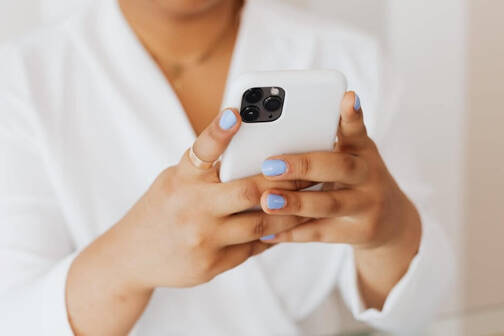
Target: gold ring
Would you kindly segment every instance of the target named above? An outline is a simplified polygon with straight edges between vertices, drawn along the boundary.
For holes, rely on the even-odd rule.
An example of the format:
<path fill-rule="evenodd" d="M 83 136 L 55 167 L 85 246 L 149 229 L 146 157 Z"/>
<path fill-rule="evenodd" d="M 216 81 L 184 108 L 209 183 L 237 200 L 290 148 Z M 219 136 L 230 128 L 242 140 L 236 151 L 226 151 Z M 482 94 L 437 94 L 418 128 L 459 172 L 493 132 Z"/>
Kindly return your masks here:
<path fill-rule="evenodd" d="M 189 151 L 189 158 L 191 162 L 196 168 L 201 169 L 207 170 L 210 169 L 214 166 L 215 162 L 204 161 L 199 158 L 195 153 L 192 145 Z"/>

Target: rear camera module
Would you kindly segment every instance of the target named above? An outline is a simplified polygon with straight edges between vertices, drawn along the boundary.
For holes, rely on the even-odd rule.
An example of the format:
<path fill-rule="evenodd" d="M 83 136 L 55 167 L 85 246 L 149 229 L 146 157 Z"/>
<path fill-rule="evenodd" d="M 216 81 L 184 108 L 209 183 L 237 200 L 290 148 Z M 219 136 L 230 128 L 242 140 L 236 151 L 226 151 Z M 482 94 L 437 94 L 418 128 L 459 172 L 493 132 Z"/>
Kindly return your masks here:
<path fill-rule="evenodd" d="M 270 91 L 270 94 L 274 96 L 278 96 L 280 93 L 281 92 L 279 88 L 273 87 L 272 87 Z"/>
<path fill-rule="evenodd" d="M 254 88 L 245 92 L 245 100 L 249 103 L 254 104 L 258 102 L 262 99 L 263 95 L 263 93 L 262 89 L 258 88 Z"/>
<path fill-rule="evenodd" d="M 270 96 L 265 99 L 263 103 L 264 107 L 267 111 L 273 112 L 279 110 L 282 106 L 282 100 L 280 97 L 276 96 Z"/>
<path fill-rule="evenodd" d="M 258 119 L 260 114 L 260 113 L 259 109 L 255 106 L 247 106 L 241 111 L 241 115 L 242 119 L 246 122 L 252 122 Z"/>
<path fill-rule="evenodd" d="M 241 103 L 240 113 L 243 123 L 262 123 L 273 122 L 277 120 L 282 116 L 286 97 L 286 93 L 284 89 L 278 86 L 267 86 L 263 87 L 250 87 L 246 90 L 243 91 Z"/>

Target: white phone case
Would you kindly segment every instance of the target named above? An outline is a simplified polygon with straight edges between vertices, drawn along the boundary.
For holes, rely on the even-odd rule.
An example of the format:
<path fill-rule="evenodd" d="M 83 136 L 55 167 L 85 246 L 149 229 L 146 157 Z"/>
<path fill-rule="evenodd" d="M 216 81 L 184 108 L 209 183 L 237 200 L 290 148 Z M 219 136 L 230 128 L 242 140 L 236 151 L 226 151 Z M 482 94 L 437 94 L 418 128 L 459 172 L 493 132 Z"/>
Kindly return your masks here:
<path fill-rule="evenodd" d="M 261 173 L 261 167 L 264 160 L 273 155 L 288 154 L 332 150 L 336 137 L 339 120 L 340 104 L 347 87 L 346 78 L 340 72 L 333 70 L 295 70 L 287 71 L 256 72 L 244 74 L 232 81 L 224 102 L 224 107 L 235 107 L 240 108 L 244 92 L 251 88 L 260 87 L 278 87 L 284 89 L 285 95 L 282 115 L 277 120 L 270 122 L 248 123 L 243 122 L 240 129 L 223 155 L 220 170 L 220 180 L 225 182 L 254 175 Z"/>

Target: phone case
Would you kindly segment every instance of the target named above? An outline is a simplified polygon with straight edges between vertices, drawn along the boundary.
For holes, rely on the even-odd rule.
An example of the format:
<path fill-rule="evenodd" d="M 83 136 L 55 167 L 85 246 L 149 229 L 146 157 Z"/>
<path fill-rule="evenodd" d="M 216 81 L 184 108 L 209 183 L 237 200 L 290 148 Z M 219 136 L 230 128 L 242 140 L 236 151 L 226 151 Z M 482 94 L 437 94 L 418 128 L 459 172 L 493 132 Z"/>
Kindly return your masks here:
<path fill-rule="evenodd" d="M 243 74 L 232 81 L 223 103 L 223 107 L 234 107 L 241 108 L 243 93 L 251 88 L 260 87 L 275 87 L 282 88 L 285 92 L 282 115 L 276 120 L 271 122 L 249 123 L 243 122 L 239 131 L 232 140 L 229 146 L 223 155 L 220 170 L 220 180 L 225 182 L 254 175 L 261 173 L 261 167 L 264 160 L 271 156 L 316 151 L 332 150 L 336 137 L 339 120 L 340 104 L 347 87 L 346 79 L 342 73 L 334 70 L 295 70 L 293 71 L 278 71 L 258 72 Z"/>

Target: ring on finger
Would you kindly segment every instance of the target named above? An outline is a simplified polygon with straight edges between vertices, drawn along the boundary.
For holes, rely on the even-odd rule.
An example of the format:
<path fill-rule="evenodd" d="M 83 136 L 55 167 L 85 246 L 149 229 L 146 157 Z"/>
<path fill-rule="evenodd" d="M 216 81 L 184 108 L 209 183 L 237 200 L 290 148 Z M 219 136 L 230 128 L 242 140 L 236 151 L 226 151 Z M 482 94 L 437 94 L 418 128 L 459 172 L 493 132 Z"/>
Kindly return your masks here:
<path fill-rule="evenodd" d="M 193 146 L 192 145 L 189 151 L 189 157 L 190 161 L 196 168 L 206 170 L 210 169 L 214 166 L 216 161 L 205 161 L 201 159 L 195 154 Z"/>

